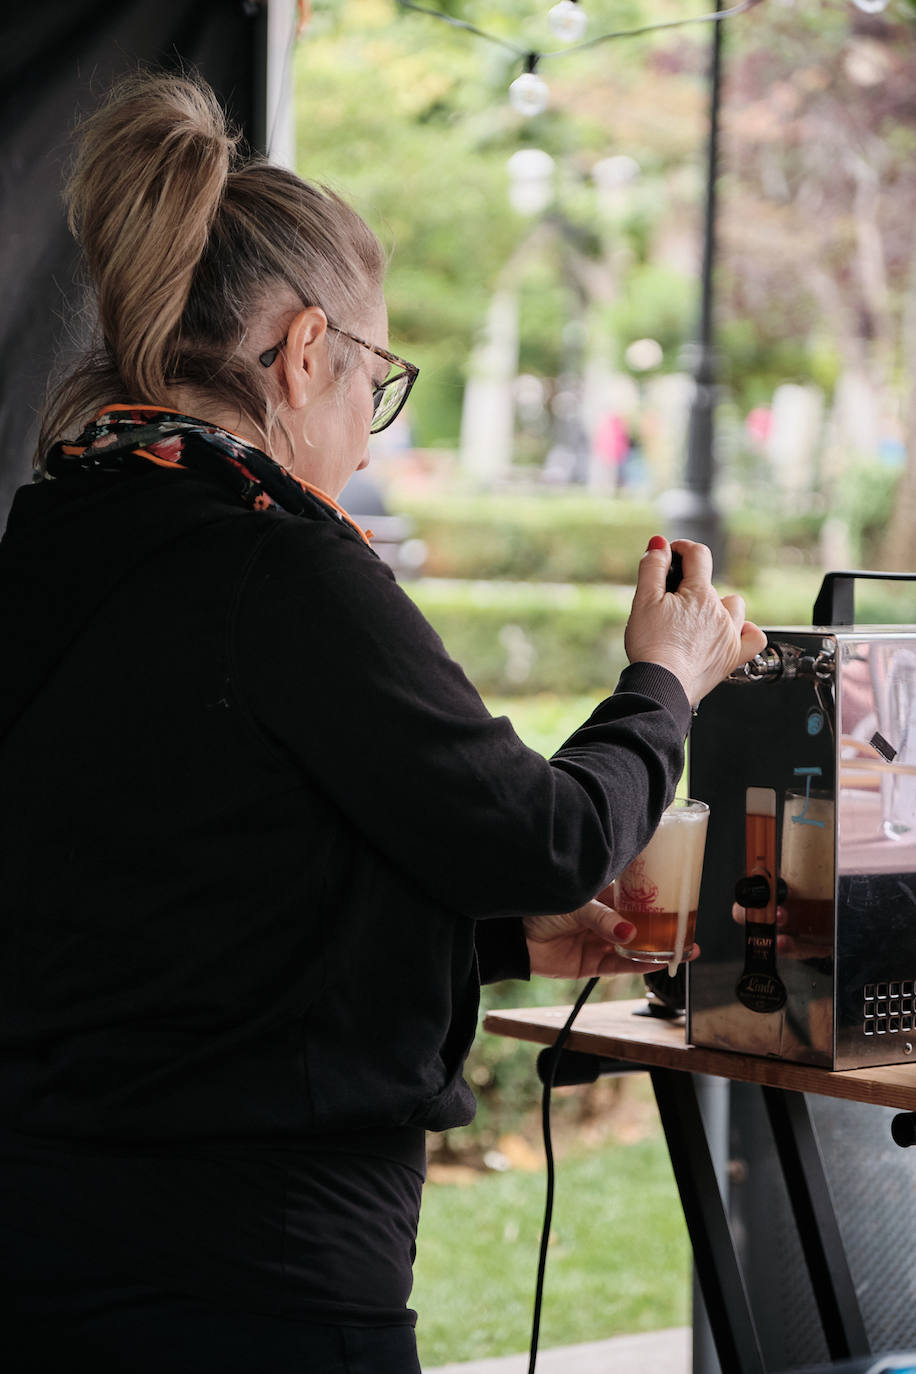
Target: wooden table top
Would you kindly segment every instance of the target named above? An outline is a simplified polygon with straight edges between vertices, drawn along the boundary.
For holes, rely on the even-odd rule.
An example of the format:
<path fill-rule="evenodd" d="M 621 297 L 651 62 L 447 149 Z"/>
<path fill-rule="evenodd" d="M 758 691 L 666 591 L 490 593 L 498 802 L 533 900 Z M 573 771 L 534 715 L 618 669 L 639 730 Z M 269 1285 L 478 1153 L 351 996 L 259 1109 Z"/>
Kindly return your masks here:
<path fill-rule="evenodd" d="M 565 1047 L 569 1049 L 638 1063 L 650 1067 L 663 1067 L 880 1105 L 906 1111 L 916 1111 L 916 1063 L 840 1071 L 688 1045 L 685 1040 L 684 1017 L 673 1021 L 633 1013 L 646 1007 L 646 999 L 586 1004 L 580 1012 Z M 552 1044 L 572 1008 L 566 1007 L 532 1007 L 488 1012 L 482 1026 L 491 1033 L 547 1045 Z"/>

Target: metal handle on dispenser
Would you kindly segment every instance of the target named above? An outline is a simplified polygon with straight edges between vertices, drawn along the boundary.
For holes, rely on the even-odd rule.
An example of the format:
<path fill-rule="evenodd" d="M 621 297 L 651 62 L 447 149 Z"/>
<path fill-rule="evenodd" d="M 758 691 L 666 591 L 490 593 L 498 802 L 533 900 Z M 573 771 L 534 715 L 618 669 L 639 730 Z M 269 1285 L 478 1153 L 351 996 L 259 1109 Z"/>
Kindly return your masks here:
<path fill-rule="evenodd" d="M 859 570 L 840 570 L 829 572 L 825 575 L 813 609 L 812 622 L 814 626 L 852 626 L 854 622 L 854 581 L 860 579 L 896 581 L 916 581 L 916 573 L 900 573 Z"/>

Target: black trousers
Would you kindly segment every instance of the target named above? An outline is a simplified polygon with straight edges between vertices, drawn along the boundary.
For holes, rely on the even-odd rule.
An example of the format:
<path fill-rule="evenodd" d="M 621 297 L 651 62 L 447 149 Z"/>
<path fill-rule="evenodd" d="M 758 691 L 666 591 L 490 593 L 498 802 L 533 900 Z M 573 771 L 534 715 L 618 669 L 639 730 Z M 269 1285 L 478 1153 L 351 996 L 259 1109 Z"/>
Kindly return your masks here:
<path fill-rule="evenodd" d="M 92 1370 L 92 1374 L 258 1374 L 421 1374 L 412 1326 L 369 1327 L 316 1325 L 289 1319 L 210 1307 L 192 1298 L 166 1292 L 87 1263 L 75 1252 L 0 1226 L 0 1326 L 5 1374 L 51 1374 L 71 1370 Z"/>

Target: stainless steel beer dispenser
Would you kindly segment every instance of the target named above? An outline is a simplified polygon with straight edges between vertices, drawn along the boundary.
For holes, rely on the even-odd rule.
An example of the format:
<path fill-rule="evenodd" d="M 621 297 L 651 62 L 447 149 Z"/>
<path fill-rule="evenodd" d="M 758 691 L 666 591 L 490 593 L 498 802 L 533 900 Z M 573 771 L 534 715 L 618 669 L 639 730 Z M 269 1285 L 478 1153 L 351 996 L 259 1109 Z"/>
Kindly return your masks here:
<path fill-rule="evenodd" d="M 709 803 L 710 815 L 697 927 L 701 956 L 688 970 L 687 1035 L 689 1043 L 839 1069 L 916 1060 L 916 626 L 855 626 L 853 612 L 854 580 L 865 577 L 916 580 L 916 574 L 828 573 L 814 607 L 814 628 L 767 628 L 768 648 L 702 701 L 690 738 L 690 795 Z"/>

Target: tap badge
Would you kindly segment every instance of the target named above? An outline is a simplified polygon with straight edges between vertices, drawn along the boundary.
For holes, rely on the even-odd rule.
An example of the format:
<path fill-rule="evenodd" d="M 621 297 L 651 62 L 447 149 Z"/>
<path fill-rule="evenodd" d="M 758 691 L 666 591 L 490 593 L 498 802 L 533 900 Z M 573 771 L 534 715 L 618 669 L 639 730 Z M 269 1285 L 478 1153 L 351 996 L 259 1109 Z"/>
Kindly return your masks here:
<path fill-rule="evenodd" d="M 775 972 L 746 970 L 738 980 L 735 991 L 737 999 L 751 1011 L 762 1014 L 766 1014 L 781 1010 L 787 999 L 787 992 L 785 986 Z"/>
<path fill-rule="evenodd" d="M 807 713 L 806 722 L 806 732 L 809 737 L 815 737 L 821 733 L 824 727 L 825 719 L 823 713 L 816 707 L 811 707 Z"/>
<path fill-rule="evenodd" d="M 747 787 L 746 792 L 745 827 L 745 874 L 736 885 L 735 899 L 745 908 L 744 932 L 745 944 L 744 969 L 736 984 L 735 995 L 742 1004 L 755 1013 L 768 1014 L 781 1010 L 787 999 L 786 989 L 776 971 L 776 928 L 779 891 L 776 879 L 776 794 L 774 789 L 766 787 Z"/>

